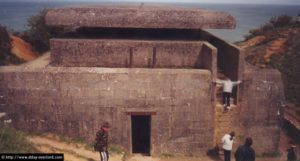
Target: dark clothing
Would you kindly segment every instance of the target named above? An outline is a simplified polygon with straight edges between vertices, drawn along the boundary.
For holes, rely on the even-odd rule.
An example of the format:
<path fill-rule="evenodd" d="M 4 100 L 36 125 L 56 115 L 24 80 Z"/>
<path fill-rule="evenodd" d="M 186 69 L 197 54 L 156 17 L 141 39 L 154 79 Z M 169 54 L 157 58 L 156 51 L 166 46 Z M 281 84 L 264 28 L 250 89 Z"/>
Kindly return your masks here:
<path fill-rule="evenodd" d="M 107 151 L 108 147 L 108 132 L 106 131 L 102 128 L 97 132 L 94 146 L 94 150 L 100 152 Z"/>
<path fill-rule="evenodd" d="M 231 107 L 230 106 L 230 101 L 231 93 L 227 92 L 223 92 L 223 103 L 224 105 L 226 101 L 227 102 L 227 106 Z"/>
<path fill-rule="evenodd" d="M 230 161 L 231 156 L 229 155 L 231 155 L 231 151 L 223 149 L 224 151 L 224 161 Z"/>
<path fill-rule="evenodd" d="M 255 161 L 255 151 L 249 146 L 242 145 L 244 146 L 240 146 L 235 153 L 235 157 L 236 161 Z"/>
<path fill-rule="evenodd" d="M 102 151 L 104 152 L 100 152 L 100 155 L 101 161 L 108 161 L 109 157 L 108 151 Z"/>
<path fill-rule="evenodd" d="M 289 147 L 291 148 L 287 149 L 288 154 L 287 155 L 287 161 L 296 161 L 297 157 L 296 156 L 295 151 L 293 147 Z"/>

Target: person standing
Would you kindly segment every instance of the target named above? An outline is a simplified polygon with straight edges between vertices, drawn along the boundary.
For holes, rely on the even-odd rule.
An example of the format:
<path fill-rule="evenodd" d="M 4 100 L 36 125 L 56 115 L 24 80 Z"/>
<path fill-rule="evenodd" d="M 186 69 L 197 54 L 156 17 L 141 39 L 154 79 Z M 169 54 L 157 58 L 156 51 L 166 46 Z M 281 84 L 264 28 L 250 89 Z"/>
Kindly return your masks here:
<path fill-rule="evenodd" d="M 233 87 L 241 83 L 241 81 L 232 81 L 228 78 L 225 80 L 217 80 L 216 82 L 217 84 L 221 84 L 223 89 L 223 105 L 227 107 L 226 108 L 228 111 L 230 107 L 230 99 Z"/>
<path fill-rule="evenodd" d="M 291 140 L 289 143 L 289 148 L 287 150 L 288 154 L 287 155 L 287 161 L 296 161 L 297 159 L 296 153 L 295 150 L 296 146 L 295 145 Z"/>
<path fill-rule="evenodd" d="M 248 137 L 249 138 L 246 138 L 245 144 L 243 146 L 239 146 L 236 152 L 235 153 L 235 157 L 236 161 L 255 161 L 255 152 L 252 147 L 251 149 L 252 142 L 253 144 L 252 138 Z"/>
<path fill-rule="evenodd" d="M 108 150 L 108 133 L 110 126 L 108 122 L 105 122 L 101 127 L 99 131 L 97 132 L 94 146 L 94 150 L 99 152 L 100 154 L 101 161 L 108 161 L 109 157 Z"/>
<path fill-rule="evenodd" d="M 235 132 L 233 131 L 229 134 L 225 134 L 222 138 L 221 140 L 223 144 L 224 156 L 224 161 L 230 161 L 230 157 L 233 144 L 233 139 L 235 135 Z"/>

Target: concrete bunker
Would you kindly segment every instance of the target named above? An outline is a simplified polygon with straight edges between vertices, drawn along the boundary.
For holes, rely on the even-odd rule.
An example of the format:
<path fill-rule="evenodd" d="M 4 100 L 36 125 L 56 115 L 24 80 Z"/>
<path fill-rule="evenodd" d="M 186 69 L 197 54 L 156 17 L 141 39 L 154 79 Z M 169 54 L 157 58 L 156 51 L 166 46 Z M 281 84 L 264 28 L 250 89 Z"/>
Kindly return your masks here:
<path fill-rule="evenodd" d="M 11 117 L 13 126 L 26 130 L 51 131 L 77 137 L 84 137 L 92 141 L 100 125 L 107 120 L 112 124 L 111 134 L 113 142 L 122 146 L 130 152 L 140 152 L 152 155 L 163 153 L 203 153 L 219 144 L 221 136 L 234 129 L 239 135 L 236 140 L 236 144 L 242 144 L 245 137 L 252 135 L 255 142 L 263 144 L 254 145 L 257 152 L 275 152 L 278 147 L 280 128 L 280 118 L 277 114 L 283 98 L 279 72 L 266 70 L 262 71 L 248 66 L 244 63 L 243 50 L 203 30 L 207 28 L 235 28 L 235 19 L 229 14 L 224 12 L 195 8 L 148 5 L 95 5 L 93 6 L 79 6 L 63 7 L 50 10 L 46 17 L 46 24 L 53 26 L 62 26 L 73 27 L 75 32 L 60 38 L 50 39 L 51 53 L 49 62 L 43 66 L 0 67 L 1 103 L 0 112 L 5 112 Z M 216 97 L 216 89 L 212 82 L 218 78 L 218 67 L 222 73 L 233 80 L 249 80 L 236 91 L 236 106 L 232 113 L 225 115 L 220 112 L 221 107 Z M 141 127 L 140 123 L 151 124 L 146 130 L 149 136 L 140 138 L 149 145 L 135 149 L 139 145 L 139 141 L 133 136 L 138 134 L 135 129 Z"/>

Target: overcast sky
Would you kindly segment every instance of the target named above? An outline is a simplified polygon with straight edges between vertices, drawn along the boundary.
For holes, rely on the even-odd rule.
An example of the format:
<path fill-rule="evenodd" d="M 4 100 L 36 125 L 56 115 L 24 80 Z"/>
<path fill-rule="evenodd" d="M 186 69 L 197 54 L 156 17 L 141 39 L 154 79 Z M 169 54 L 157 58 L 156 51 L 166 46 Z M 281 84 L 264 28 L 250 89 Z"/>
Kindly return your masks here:
<path fill-rule="evenodd" d="M 186 2 L 195 3 L 242 3 L 259 4 L 281 4 L 296 5 L 300 5 L 300 0 L 90 0 L 91 1 L 122 1 L 127 2 L 125 1 L 136 2 L 145 2 L 143 3 L 152 2 L 179 2 L 188 3 Z M 75 0 L 78 1 L 85 1 L 83 0 Z M 70 0 L 68 1 L 72 1 L 74 0 Z"/>
<path fill-rule="evenodd" d="M 89 1 L 108 2 L 129 2 L 148 3 L 153 2 L 170 3 L 174 2 L 191 3 L 229 3 L 248 4 L 269 4 L 296 5 L 300 5 L 300 0 L 14 0 L 17 1 Z M 0 0 L 1 1 L 15 1 L 13 0 Z"/>
<path fill-rule="evenodd" d="M 184 3 L 227 3 L 246 4 L 271 4 L 290 5 L 300 5 L 300 0 L 0 0 L 1 1 L 82 1 L 109 2 L 129 2 L 148 3 L 154 2 L 167 3 L 179 2 Z"/>

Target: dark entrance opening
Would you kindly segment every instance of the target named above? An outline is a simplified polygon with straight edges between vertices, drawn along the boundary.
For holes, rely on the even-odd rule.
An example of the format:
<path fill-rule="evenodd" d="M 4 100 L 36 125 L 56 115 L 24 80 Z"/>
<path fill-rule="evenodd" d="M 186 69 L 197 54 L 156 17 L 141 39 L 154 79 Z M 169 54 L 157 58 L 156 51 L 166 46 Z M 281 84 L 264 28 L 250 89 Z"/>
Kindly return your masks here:
<path fill-rule="evenodd" d="M 131 116 L 132 124 L 132 152 L 135 153 L 141 153 L 146 155 L 150 155 L 150 138 L 151 120 L 151 116 L 149 115 L 133 115 Z"/>

